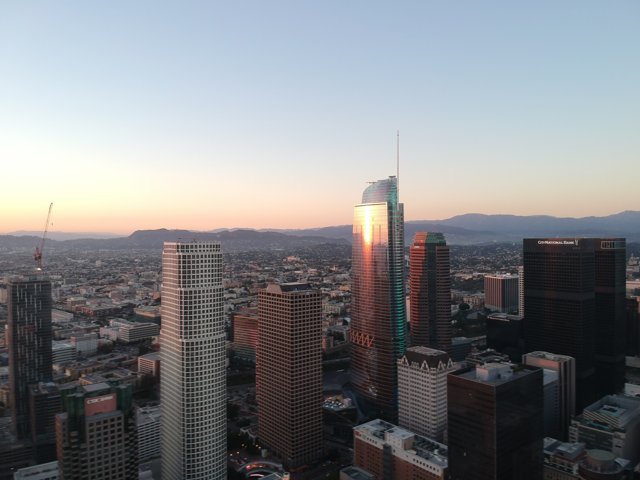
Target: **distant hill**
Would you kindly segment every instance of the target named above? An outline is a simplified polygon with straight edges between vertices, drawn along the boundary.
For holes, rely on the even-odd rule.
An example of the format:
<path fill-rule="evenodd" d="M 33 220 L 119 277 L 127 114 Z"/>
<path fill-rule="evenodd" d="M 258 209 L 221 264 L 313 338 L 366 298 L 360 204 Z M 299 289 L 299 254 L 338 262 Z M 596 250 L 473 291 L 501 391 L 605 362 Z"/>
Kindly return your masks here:
<path fill-rule="evenodd" d="M 409 243 L 417 231 L 435 231 L 445 233 L 449 244 L 475 244 L 493 242 L 519 242 L 526 237 L 621 236 L 630 241 L 640 241 L 640 211 L 626 211 L 617 214 L 601 217 L 566 218 L 541 215 L 531 216 L 504 215 L 466 214 L 440 220 L 405 221 L 405 242 Z M 296 230 L 279 230 L 281 232 L 293 235 L 320 235 L 325 237 L 351 239 L 351 225 L 343 225 L 319 228 Z"/>
<path fill-rule="evenodd" d="M 103 232 L 67 232 L 49 231 L 47 234 L 47 239 L 60 240 L 83 239 L 101 239 L 122 237 L 124 235 L 120 235 Z M 42 232 L 32 231 L 16 231 L 7 233 L 7 235 L 16 236 L 35 236 L 41 239 L 42 235 Z"/>
<path fill-rule="evenodd" d="M 136 231 L 127 237 L 101 239 L 47 240 L 46 249 L 69 248 L 85 250 L 98 249 L 161 249 L 164 241 L 191 240 L 206 240 L 221 241 L 224 251 L 237 251 L 287 249 L 329 243 L 348 244 L 347 240 L 306 235 L 302 236 L 290 235 L 277 232 L 261 232 L 254 230 L 227 230 L 216 232 L 195 232 L 187 230 L 177 230 L 160 229 Z M 34 249 L 40 239 L 36 236 L 22 236 L 0 235 L 0 250 Z"/>
<path fill-rule="evenodd" d="M 566 218 L 541 215 L 530 216 L 467 214 L 441 220 L 409 221 L 405 223 L 405 242 L 409 244 L 417 231 L 434 231 L 444 233 L 449 244 L 467 245 L 500 242 L 518 242 L 527 237 L 623 236 L 630 242 L 640 242 L 640 211 L 626 211 L 617 214 L 600 217 Z M 78 238 L 60 241 L 53 239 L 47 240 L 47 248 L 110 249 L 150 248 L 160 249 L 164 241 L 188 240 L 193 239 L 221 241 L 225 251 L 237 251 L 292 248 L 329 243 L 351 243 L 352 225 L 340 225 L 316 228 L 288 230 L 264 229 L 260 230 L 246 229 L 219 229 L 207 232 L 197 232 L 186 230 L 139 230 L 126 237 L 108 238 Z M 0 249 L 34 249 L 40 239 L 39 235 L 26 236 L 0 235 Z"/>

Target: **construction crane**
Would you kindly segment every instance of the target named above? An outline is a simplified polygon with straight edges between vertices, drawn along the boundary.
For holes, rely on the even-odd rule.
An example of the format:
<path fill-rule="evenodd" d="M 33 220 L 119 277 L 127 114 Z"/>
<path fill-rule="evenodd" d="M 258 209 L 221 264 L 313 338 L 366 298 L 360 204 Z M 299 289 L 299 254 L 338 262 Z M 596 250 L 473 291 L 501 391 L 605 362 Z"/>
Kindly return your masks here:
<path fill-rule="evenodd" d="M 48 230 L 53 204 L 54 203 L 50 203 L 46 222 L 44 227 L 44 231 L 41 239 L 38 246 L 36 246 L 35 251 L 34 257 L 36 264 L 36 271 L 42 271 L 42 256 Z"/>

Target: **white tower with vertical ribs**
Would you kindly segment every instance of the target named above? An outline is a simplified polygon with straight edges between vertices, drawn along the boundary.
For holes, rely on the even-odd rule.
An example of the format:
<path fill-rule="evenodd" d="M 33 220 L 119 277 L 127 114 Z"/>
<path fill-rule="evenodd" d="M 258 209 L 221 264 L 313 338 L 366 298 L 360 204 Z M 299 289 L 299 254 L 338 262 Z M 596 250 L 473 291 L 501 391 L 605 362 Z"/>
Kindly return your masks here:
<path fill-rule="evenodd" d="M 161 341 L 162 479 L 169 480 L 226 479 L 226 400 L 225 337 L 223 313 L 222 255 L 219 242 L 165 242 L 163 251 L 162 318 Z"/>

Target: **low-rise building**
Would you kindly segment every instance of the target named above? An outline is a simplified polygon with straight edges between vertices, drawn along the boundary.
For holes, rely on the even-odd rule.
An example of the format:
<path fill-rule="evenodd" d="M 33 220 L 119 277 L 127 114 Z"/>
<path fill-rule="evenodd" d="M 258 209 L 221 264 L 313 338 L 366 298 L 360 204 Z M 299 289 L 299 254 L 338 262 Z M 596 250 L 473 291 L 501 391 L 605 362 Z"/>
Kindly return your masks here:
<path fill-rule="evenodd" d="M 52 343 L 52 363 L 54 364 L 63 365 L 72 362 L 76 359 L 76 348 L 71 343 L 63 341 L 58 341 L 54 340 Z"/>
<path fill-rule="evenodd" d="M 569 430 L 569 441 L 574 442 L 584 442 L 587 448 L 604 450 L 610 452 L 616 456 L 627 459 L 635 463 L 640 459 L 640 398 L 623 395 L 607 395 L 583 410 L 582 414 L 577 416 L 572 420 Z"/>
<path fill-rule="evenodd" d="M 58 463 L 57 461 L 50 462 L 22 468 L 15 472 L 13 478 L 15 480 L 58 480 L 59 476 Z"/>
<path fill-rule="evenodd" d="M 448 466 L 448 451 L 445 445 L 384 421 L 377 419 L 354 428 L 354 464 L 379 478 L 435 480 L 447 478 Z"/>
<path fill-rule="evenodd" d="M 138 357 L 138 374 L 147 374 L 151 375 L 155 377 L 159 377 L 160 373 L 160 356 L 157 352 L 153 352 Z"/>
<path fill-rule="evenodd" d="M 88 334 L 82 335 L 75 335 L 70 337 L 71 344 L 75 347 L 77 354 L 84 356 L 89 356 L 97 354 L 98 336 L 99 335 L 92 333 Z"/>

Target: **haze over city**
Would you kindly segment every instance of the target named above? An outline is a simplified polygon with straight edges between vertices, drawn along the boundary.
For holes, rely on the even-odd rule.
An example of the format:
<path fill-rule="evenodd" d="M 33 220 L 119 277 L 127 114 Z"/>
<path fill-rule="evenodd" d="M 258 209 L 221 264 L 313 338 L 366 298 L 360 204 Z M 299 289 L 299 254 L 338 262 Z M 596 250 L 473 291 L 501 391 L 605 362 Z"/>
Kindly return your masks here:
<path fill-rule="evenodd" d="M 637 129 L 640 123 L 639 3 L 586 1 L 518 3 L 501 1 L 441 3 L 300 2 L 160 2 L 110 3 L 4 1 L 0 7 L 0 150 L 3 186 L 0 207 L 0 232 L 41 229 L 49 202 L 55 202 L 52 230 L 128 233 L 136 229 L 167 227 L 205 230 L 223 227 L 298 228 L 351 223 L 353 208 L 367 182 L 396 174 L 396 130 L 400 130 L 400 188 L 407 220 L 438 219 L 469 212 L 570 216 L 605 215 L 639 208 L 636 168 L 640 146 Z"/>

